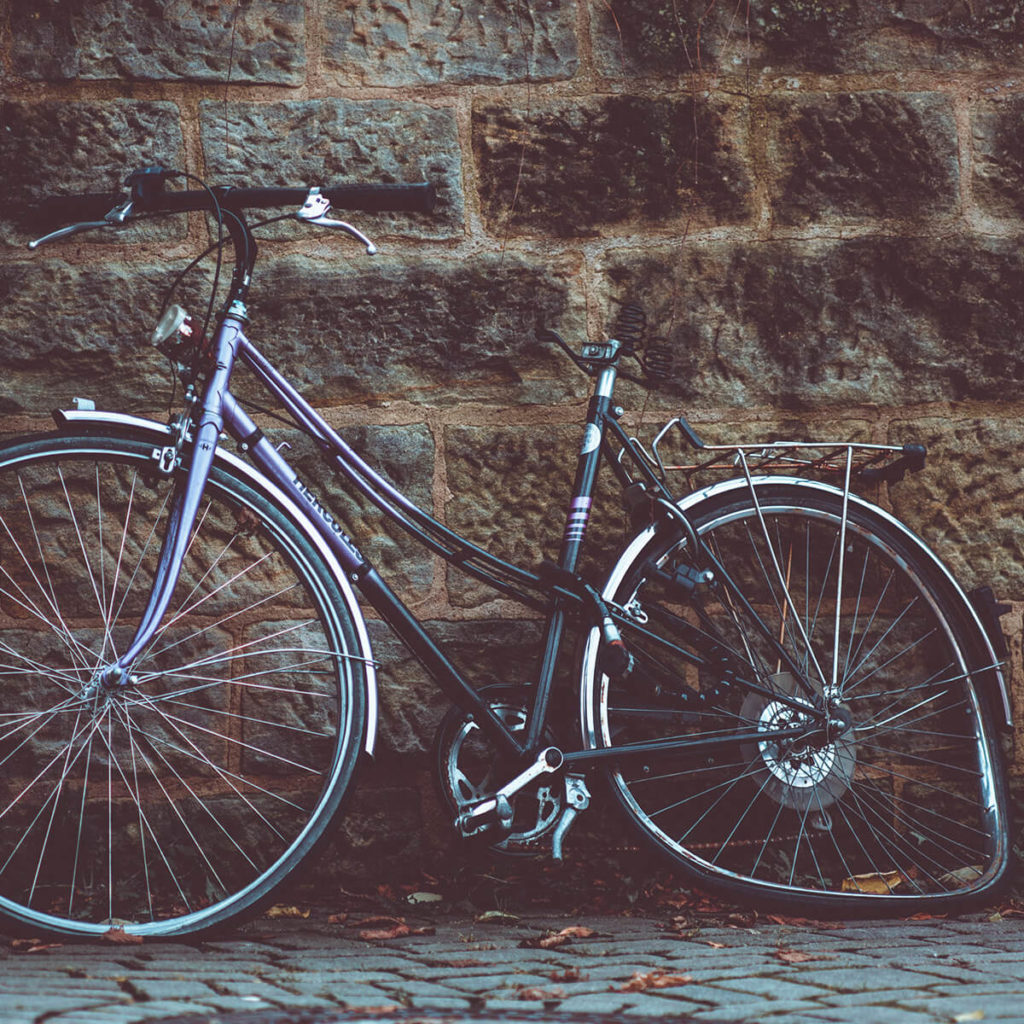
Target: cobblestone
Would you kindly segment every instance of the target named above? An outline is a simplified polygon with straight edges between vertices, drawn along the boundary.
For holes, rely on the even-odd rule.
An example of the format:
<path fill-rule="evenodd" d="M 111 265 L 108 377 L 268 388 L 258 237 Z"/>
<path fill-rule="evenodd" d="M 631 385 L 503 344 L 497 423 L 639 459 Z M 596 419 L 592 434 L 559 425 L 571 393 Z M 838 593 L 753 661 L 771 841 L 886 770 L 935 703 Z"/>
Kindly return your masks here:
<path fill-rule="evenodd" d="M 369 1014 L 386 1024 L 389 1012 L 452 1014 L 486 1022 L 488 1015 L 527 1018 L 532 1014 L 605 1014 L 726 1024 L 947 1024 L 961 1014 L 984 1014 L 970 1019 L 1019 1021 L 1024 989 L 1024 922 L 1016 919 L 859 923 L 845 926 L 760 924 L 750 928 L 707 926 L 688 936 L 670 935 L 658 919 L 637 917 L 566 919 L 526 916 L 511 927 L 490 927 L 466 917 L 439 914 L 430 919 L 435 933 L 368 944 L 351 931 L 328 924 L 326 912 L 302 922 L 262 920 L 241 928 L 235 937 L 190 945 L 149 943 L 116 951 L 101 943 L 66 944 L 28 954 L 0 938 L 0 1024 L 126 1024 L 165 1019 L 183 1024 L 282 1024 L 297 1019 L 335 1024 Z M 520 946 L 570 924 L 587 923 L 598 934 L 551 949 Z M 659 979 L 675 973 L 691 980 L 657 987 Z"/>

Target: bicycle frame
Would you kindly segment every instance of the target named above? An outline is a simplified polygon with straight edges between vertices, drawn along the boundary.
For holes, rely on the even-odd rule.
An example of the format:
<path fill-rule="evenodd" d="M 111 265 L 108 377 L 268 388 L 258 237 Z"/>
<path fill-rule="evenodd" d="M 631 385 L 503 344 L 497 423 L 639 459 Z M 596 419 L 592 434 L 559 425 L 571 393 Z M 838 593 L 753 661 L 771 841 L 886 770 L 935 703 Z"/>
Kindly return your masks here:
<path fill-rule="evenodd" d="M 611 407 L 617 371 L 614 359 L 600 369 L 588 410 L 557 566 L 549 577 L 520 568 L 473 544 L 426 513 L 379 474 L 333 430 L 244 334 L 245 306 L 236 299 L 219 326 L 212 344 L 212 369 L 202 394 L 193 437 L 188 471 L 175 496 L 152 593 L 131 645 L 103 675 L 107 686 L 127 683 L 132 662 L 150 641 L 168 607 L 222 431 L 232 437 L 260 471 L 294 501 L 331 550 L 353 585 L 414 654 L 450 701 L 471 716 L 502 751 L 516 758 L 536 757 L 544 730 L 552 686 L 569 610 L 593 602 L 609 618 L 643 631 L 618 609 L 604 607 L 598 594 L 575 576 L 587 528 L 597 474 L 610 434 L 628 453 L 644 479 L 671 507 L 672 496 L 616 421 L 621 412 Z M 546 613 L 540 661 L 524 734 L 515 735 L 454 666 L 414 616 L 353 543 L 324 504 L 271 443 L 228 389 L 232 372 L 239 359 L 321 447 L 326 458 L 355 489 L 370 499 L 389 517 L 438 554 L 499 591 Z M 602 761 L 712 745 L 725 741 L 699 737 L 632 743 L 626 747 L 569 751 L 564 754 L 565 767 L 585 767 Z M 806 727 L 730 735 L 728 742 L 794 737 L 807 732 Z M 630 479 L 618 460 L 608 460 L 622 481 Z M 702 662 L 700 654 L 673 648 L 696 665 Z M 807 712 L 807 704 L 776 694 L 776 698 Z M 789 662 L 789 655 L 778 646 L 779 655 Z M 753 681 L 741 684 L 760 689 Z"/>

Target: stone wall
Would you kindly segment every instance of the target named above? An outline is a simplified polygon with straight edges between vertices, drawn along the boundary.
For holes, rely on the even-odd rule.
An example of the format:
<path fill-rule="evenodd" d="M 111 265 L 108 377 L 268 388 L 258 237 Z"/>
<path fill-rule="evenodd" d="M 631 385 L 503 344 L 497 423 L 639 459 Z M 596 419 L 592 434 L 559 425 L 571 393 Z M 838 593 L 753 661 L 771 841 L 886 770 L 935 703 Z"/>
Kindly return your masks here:
<path fill-rule="evenodd" d="M 680 408 L 713 440 L 794 433 L 927 442 L 934 454 L 925 472 L 878 497 L 928 537 L 968 586 L 989 582 L 1014 609 L 1002 622 L 1013 643 L 1018 707 L 1024 578 L 1022 501 L 1024 262 L 1018 243 L 1024 222 L 1024 5 L 1018 0 L 955 4 L 944 0 L 793 0 L 779 4 L 692 0 L 206 0 L 8 0 L 0 5 L 0 177 L 7 193 L 0 215 L 0 429 L 5 435 L 45 425 L 49 407 L 83 394 L 108 407 L 164 415 L 170 387 L 166 365 L 144 342 L 166 283 L 209 239 L 202 218 L 166 220 L 115 236 L 86 235 L 29 256 L 29 202 L 49 192 L 110 190 L 136 165 L 158 161 L 224 184 L 284 184 L 432 180 L 441 198 L 433 215 L 355 217 L 383 250 L 371 261 L 345 238 L 275 227 L 262 247 L 251 332 L 319 404 L 423 504 L 474 539 L 530 563 L 551 552 L 560 528 L 548 494 L 567 487 L 587 382 L 534 335 L 546 323 L 573 339 L 602 335 L 622 300 L 637 297 L 676 355 L 672 380 L 654 393 L 623 387 L 631 426 L 652 428 Z M 387 674 L 381 754 L 356 805 L 350 836 L 395 866 L 438 849 L 415 832 L 439 816 L 427 779 L 430 734 L 443 708 L 394 641 L 375 628 Z M 370 519 L 371 548 L 415 608 L 485 680 L 525 681 L 533 671 L 523 643 L 537 631 L 531 620 Z M 604 550 L 622 533 L 613 516 L 598 535 Z M 339 516 L 355 529 L 360 509 L 339 499 Z"/>

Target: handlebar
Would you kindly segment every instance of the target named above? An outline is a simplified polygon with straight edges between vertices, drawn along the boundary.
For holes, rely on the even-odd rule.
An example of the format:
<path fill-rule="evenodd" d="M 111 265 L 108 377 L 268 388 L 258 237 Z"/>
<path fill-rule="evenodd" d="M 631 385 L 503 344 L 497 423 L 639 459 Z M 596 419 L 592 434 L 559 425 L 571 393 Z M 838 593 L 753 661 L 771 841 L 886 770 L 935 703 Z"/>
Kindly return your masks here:
<path fill-rule="evenodd" d="M 347 184 L 321 188 L 321 192 L 336 209 L 369 212 L 430 212 L 437 201 L 434 186 L 428 183 L 402 184 L 381 183 L 377 184 Z M 46 197 L 38 206 L 39 228 L 45 228 L 75 221 L 101 222 L 113 207 L 125 201 L 124 193 L 91 193 L 75 195 Z M 222 208 L 236 211 L 245 209 L 301 206 L 308 195 L 309 188 L 279 187 L 253 188 L 216 187 L 211 190 Z M 165 213 L 215 210 L 210 193 L 204 190 L 185 190 L 133 196 L 132 213 Z"/>

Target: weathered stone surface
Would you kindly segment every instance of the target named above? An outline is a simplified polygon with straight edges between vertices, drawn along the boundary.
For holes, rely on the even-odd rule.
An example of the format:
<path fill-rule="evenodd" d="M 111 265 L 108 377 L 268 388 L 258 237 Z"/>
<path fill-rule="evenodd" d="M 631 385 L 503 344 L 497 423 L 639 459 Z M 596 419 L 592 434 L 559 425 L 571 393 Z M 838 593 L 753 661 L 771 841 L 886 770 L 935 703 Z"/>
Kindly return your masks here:
<path fill-rule="evenodd" d="M 560 427 L 512 426 L 508 427 L 449 427 L 446 432 L 446 459 L 451 497 L 446 512 L 448 525 L 492 553 L 523 568 L 536 571 L 544 557 L 555 561 L 559 553 L 583 426 Z M 613 553 L 622 547 L 629 535 L 615 483 L 606 472 L 601 479 L 588 532 L 585 569 L 601 579 Z M 472 606 L 495 596 L 495 592 L 453 568 L 448 573 L 449 595 L 454 604 Z"/>
<path fill-rule="evenodd" d="M 529 110 L 480 103 L 474 110 L 473 145 L 479 173 L 482 205 L 488 229 L 495 234 L 522 233 L 587 236 L 630 220 L 659 225 L 685 215 L 700 223 L 737 223 L 749 216 L 751 186 L 745 167 L 745 125 L 734 109 L 717 99 L 658 99 L 620 96 L 550 105 Z"/>
<path fill-rule="evenodd" d="M 101 102 L 7 102 L 0 104 L 0 174 L 5 186 L 5 201 L 0 219 L 0 242 L 20 245 L 52 228 L 52 224 L 41 228 L 34 207 L 44 196 L 83 193 L 123 193 L 123 180 L 136 167 L 160 162 L 166 166 L 181 166 L 184 157 L 179 108 L 173 103 L 119 99 Z M 90 232 L 76 237 L 76 241 L 131 241 L 182 237 L 186 229 L 185 217 L 136 224 L 124 230 Z"/>
<path fill-rule="evenodd" d="M 386 3 L 381 0 L 330 0 L 325 6 L 325 65 L 341 83 L 393 86 L 454 82 L 501 82 L 571 78 L 577 70 L 576 0 L 559 0 L 536 5 L 524 5 L 508 0 L 471 0 L 458 4 L 439 4 L 422 0 L 402 0 L 398 3 Z"/>
<path fill-rule="evenodd" d="M 345 483 L 344 478 L 325 463 L 318 449 L 299 432 L 266 424 L 264 429 L 275 446 L 286 440 L 290 446 L 285 457 L 360 549 L 383 574 L 404 600 L 414 601 L 430 589 L 434 580 L 435 560 L 431 553 L 411 540 L 401 528 L 388 520 L 375 504 Z M 432 491 L 435 456 L 435 448 L 431 432 L 424 423 L 397 426 L 369 425 L 338 428 L 338 433 L 386 479 L 427 512 L 432 513 Z M 240 371 L 234 378 L 234 386 L 241 396 L 251 389 Z M 258 401 L 266 401 L 264 395 L 256 395 Z"/>
<path fill-rule="evenodd" d="M 170 283 L 173 275 L 165 266 L 117 264 L 74 266 L 59 260 L 38 260 L 0 265 L 0 413 L 28 412 L 41 414 L 80 395 L 94 399 L 99 407 L 133 412 L 165 408 L 173 385 L 168 362 L 150 343 L 149 336 L 158 314 L 163 291 Z M 198 291 L 185 290 L 183 301 L 195 309 L 206 306 Z"/>
<path fill-rule="evenodd" d="M 385 400 L 401 397 L 436 405 L 490 398 L 505 402 L 559 401 L 585 387 L 586 380 L 534 335 L 541 324 L 582 323 L 571 266 L 534 263 L 508 254 L 503 258 L 489 256 L 461 262 L 419 258 L 338 264 L 291 256 L 265 262 L 252 292 L 253 336 L 280 368 L 315 401 L 342 404 L 370 399 Z"/>
<path fill-rule="evenodd" d="M 958 201 L 958 152 L 956 127 L 950 97 L 924 93 L 899 95 L 887 92 L 803 95 L 797 100 L 778 98 L 767 106 L 772 128 L 769 157 L 775 182 L 771 192 L 776 218 L 786 225 L 828 220 L 855 221 L 872 218 L 925 218 L 954 212 Z"/>
<path fill-rule="evenodd" d="M 1019 218 L 1024 216 L 1024 97 L 1015 94 L 996 102 L 981 103 L 975 108 L 972 126 L 973 134 L 973 191 L 975 200 L 986 213 L 993 216 Z"/>
<path fill-rule="evenodd" d="M 23 0 L 11 5 L 12 61 L 14 72 L 30 79 L 65 80 L 69 79 L 176 80 L 252 82 L 300 85 L 305 79 L 305 5 L 297 0 L 252 0 L 244 4 L 212 4 L 194 0 Z"/>
<path fill-rule="evenodd" d="M 326 99 L 277 103 L 203 103 L 201 131 L 209 178 L 219 184 L 277 186 L 431 182 L 437 189 L 439 202 L 433 214 L 353 214 L 348 218 L 368 229 L 420 238 L 450 238 L 462 234 L 464 215 L 461 182 L 461 160 L 454 112 L 388 100 L 355 101 Z M 280 229 L 289 237 L 308 237 L 319 229 L 297 226 Z"/>
<path fill-rule="evenodd" d="M 732 6 L 724 4 L 709 4 L 700 0 L 590 0 L 590 10 L 595 60 L 602 73 L 614 77 L 684 74 L 722 67 L 724 48 L 738 45 L 745 37 L 742 24 L 737 24 Z"/>
<path fill-rule="evenodd" d="M 888 0 L 860 4 L 854 0 L 801 0 L 797 3 L 764 5 L 753 11 L 748 23 L 734 25 L 731 32 L 749 39 L 752 63 L 794 69 L 825 72 L 983 67 L 1020 59 L 1024 34 L 1017 0 L 1006 0 L 974 5 L 952 5 L 940 0 L 921 0 L 911 3 Z"/>
<path fill-rule="evenodd" d="M 894 421 L 890 429 L 895 443 L 920 442 L 929 447 L 926 468 L 890 491 L 895 512 L 933 547 L 967 588 L 985 584 L 992 586 L 1001 600 L 1024 601 L 1024 531 L 1021 526 L 1024 473 L 1019 455 L 1024 448 L 1024 427 L 1017 418 L 932 418 Z"/>
<path fill-rule="evenodd" d="M 370 626 L 371 641 L 380 669 L 381 715 L 379 749 L 382 755 L 419 755 L 430 751 L 433 734 L 449 706 L 448 701 L 401 642 L 382 623 L 374 622 Z M 457 623 L 434 621 L 425 623 L 425 627 L 456 666 L 476 688 L 492 685 L 523 686 L 534 679 L 540 624 L 534 621 L 481 620 Z"/>
<path fill-rule="evenodd" d="M 701 405 L 780 405 L 790 408 L 835 406 L 850 403 L 891 406 L 942 399 L 989 399 L 1024 381 L 1024 360 L 1006 341 L 1024 333 L 1024 259 L 1016 242 L 965 236 L 937 246 L 929 239 L 871 239 L 758 244 L 690 243 L 684 248 L 616 254 L 606 265 L 607 307 L 614 316 L 614 300 L 638 299 L 647 308 L 655 332 L 665 336 L 675 361 L 672 377 L 659 388 L 659 401 L 684 400 Z"/>
<path fill-rule="evenodd" d="M 936 0 L 902 3 L 897 0 L 799 0 L 789 3 L 758 4 L 742 10 L 728 4 L 708 4 L 693 0 L 591 0 L 591 17 L 595 30 L 594 55 L 603 74 L 625 78 L 638 74 L 676 74 L 703 71 L 726 72 L 758 68 L 805 72 L 905 71 L 909 69 L 938 69 L 985 68 L 1020 59 L 1024 37 L 1018 2 L 1010 0 L 967 6 Z"/>

